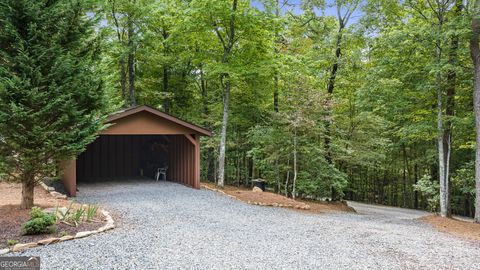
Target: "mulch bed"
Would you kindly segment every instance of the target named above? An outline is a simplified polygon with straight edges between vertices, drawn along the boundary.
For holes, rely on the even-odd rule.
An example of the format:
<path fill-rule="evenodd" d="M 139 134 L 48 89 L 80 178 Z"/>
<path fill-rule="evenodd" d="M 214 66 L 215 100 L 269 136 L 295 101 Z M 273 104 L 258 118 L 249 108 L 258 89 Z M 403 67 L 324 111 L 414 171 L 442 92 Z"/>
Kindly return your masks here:
<path fill-rule="evenodd" d="M 345 202 L 329 202 L 305 200 L 298 199 L 294 200 L 282 195 L 270 192 L 254 192 L 251 190 L 243 187 L 225 186 L 223 192 L 245 202 L 255 202 L 265 204 L 273 204 L 290 205 L 290 208 L 307 213 L 318 213 L 341 212 L 356 212 L 353 208 L 349 207 Z M 211 189 L 219 188 L 212 183 L 201 183 Z M 307 210 L 298 209 L 294 206 L 300 206 L 306 204 L 311 208 Z"/>
<path fill-rule="evenodd" d="M 453 218 L 444 218 L 438 215 L 428 215 L 419 219 L 431 225 L 440 231 L 458 236 L 464 238 L 476 241 L 480 241 L 480 224 L 475 223 L 467 221 L 460 220 Z"/>
<path fill-rule="evenodd" d="M 14 183 L 0 183 L 0 249 L 8 247 L 7 240 L 15 240 L 19 243 L 24 243 L 33 242 L 52 237 L 60 237 L 66 234 L 74 236 L 77 232 L 84 231 L 95 230 L 103 224 L 103 216 L 98 211 L 95 219 L 100 222 L 83 222 L 77 227 L 73 227 L 63 223 L 56 223 L 57 228 L 56 232 L 52 234 L 30 235 L 21 235 L 21 225 L 29 219 L 29 210 L 24 210 L 20 209 L 19 204 L 21 196 L 21 185 Z M 43 208 L 66 207 L 70 205 L 71 201 L 64 199 L 54 198 L 41 187 L 37 186 L 34 191 L 35 195 L 34 205 Z M 79 207 L 80 205 L 76 204 L 72 207 Z"/>
<path fill-rule="evenodd" d="M 308 210 L 309 212 L 318 213 L 342 212 L 355 213 L 356 213 L 355 209 L 349 206 L 348 205 L 346 201 L 334 201 L 332 202 L 322 201 L 302 200 L 304 199 L 300 200 L 299 200 L 311 206 L 310 210 Z"/>

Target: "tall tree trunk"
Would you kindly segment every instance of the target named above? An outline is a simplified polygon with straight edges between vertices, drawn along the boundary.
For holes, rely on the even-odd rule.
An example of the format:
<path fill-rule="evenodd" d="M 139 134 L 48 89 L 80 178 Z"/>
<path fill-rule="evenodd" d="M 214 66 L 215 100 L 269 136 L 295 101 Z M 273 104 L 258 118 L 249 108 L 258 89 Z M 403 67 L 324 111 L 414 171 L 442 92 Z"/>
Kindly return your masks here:
<path fill-rule="evenodd" d="M 167 63 L 164 63 L 163 67 L 162 82 L 163 92 L 164 92 L 166 96 L 164 102 L 164 110 L 166 113 L 170 113 L 172 98 L 170 95 L 169 80 L 169 67 Z M 164 48 L 163 53 L 165 57 L 167 57 L 169 53 L 169 48 L 167 42 L 168 36 L 169 38 L 169 34 L 163 27 L 162 32 L 163 42 Z"/>
<path fill-rule="evenodd" d="M 341 43 L 343 27 L 340 27 L 338 32 L 337 39 L 335 54 L 336 58 L 331 70 L 330 77 L 327 86 L 327 92 L 328 94 L 327 99 L 328 103 L 326 120 L 324 124 L 325 126 L 325 136 L 324 143 L 325 155 L 325 159 L 329 165 L 333 165 L 332 155 L 331 150 L 331 136 L 332 114 L 331 101 L 335 84 L 335 80 L 341 55 Z M 333 186 L 331 188 L 331 200 L 337 200 L 337 192 Z"/>
<path fill-rule="evenodd" d="M 418 166 L 415 162 L 414 169 L 414 183 L 417 184 L 418 180 Z M 414 192 L 414 209 L 418 209 L 418 192 L 416 189 Z"/>
<path fill-rule="evenodd" d="M 135 46 L 133 41 L 134 37 L 133 19 L 131 14 L 128 15 L 127 23 L 128 47 L 128 64 L 127 62 L 128 68 L 129 91 L 130 99 L 130 106 L 136 106 L 135 87 Z"/>
<path fill-rule="evenodd" d="M 275 161 L 275 168 L 276 184 L 276 193 L 280 194 L 281 190 L 280 173 L 278 157 Z"/>
<path fill-rule="evenodd" d="M 274 112 L 278 112 L 279 92 L 279 72 L 277 67 L 275 67 L 274 76 L 274 85 L 273 102 L 273 106 Z M 281 40 L 279 39 L 281 38 L 278 32 L 278 30 L 277 29 L 275 33 L 276 41 L 276 45 L 274 50 L 275 56 L 278 56 L 279 52 L 278 47 Z M 276 2 L 275 13 L 275 17 L 278 19 L 280 16 L 280 4 L 279 0 L 277 1 Z"/>
<path fill-rule="evenodd" d="M 292 191 L 292 198 L 295 199 L 296 197 L 296 190 L 297 172 L 297 132 L 296 128 L 295 128 L 293 140 L 293 181 L 292 186 L 293 184 Z"/>
<path fill-rule="evenodd" d="M 284 187 L 285 192 L 285 196 L 288 197 L 288 188 L 290 177 L 290 155 L 287 160 L 287 172 L 285 184 L 285 189 Z"/>
<path fill-rule="evenodd" d="M 405 208 L 407 207 L 407 161 L 406 148 L 405 144 L 402 144 L 403 165 L 403 199 L 402 203 L 403 202 L 402 206 Z"/>
<path fill-rule="evenodd" d="M 274 85 L 273 102 L 273 106 L 274 112 L 278 112 L 279 110 L 279 77 L 278 72 L 277 70 L 274 79 Z"/>
<path fill-rule="evenodd" d="M 224 187 L 225 167 L 226 140 L 227 135 L 228 115 L 229 111 L 230 89 L 230 83 L 228 80 L 228 76 L 224 76 L 227 78 L 227 81 L 223 82 L 224 86 L 223 107 L 223 111 L 222 124 L 220 138 L 219 160 L 218 179 L 217 185 L 222 188 Z"/>
<path fill-rule="evenodd" d="M 456 76 L 455 67 L 457 64 L 457 54 L 459 43 L 458 36 L 454 35 L 451 40 L 448 57 L 448 62 L 452 68 L 447 73 L 445 109 L 445 118 L 442 137 L 443 160 L 444 166 L 443 179 L 445 187 L 445 194 L 440 199 L 445 201 L 446 208 L 442 210 L 441 216 L 449 216 L 450 214 L 449 175 L 451 150 L 452 132 L 453 123 L 451 118 L 454 116 L 454 103 L 456 83 Z M 462 5 L 462 1 L 456 1 L 455 14 L 457 17 L 461 15 Z"/>
<path fill-rule="evenodd" d="M 278 71 L 276 71 L 275 76 L 274 94 L 274 98 L 273 107 L 275 113 L 278 113 L 278 82 L 279 80 L 278 75 Z M 276 186 L 276 192 L 279 193 L 281 192 L 280 188 L 281 190 L 280 184 L 281 186 L 280 179 L 280 170 L 279 166 L 278 154 L 277 157 L 275 160 L 275 165 L 274 163 L 275 168 Z"/>
<path fill-rule="evenodd" d="M 449 156 L 449 153 L 446 153 L 450 150 L 444 148 L 443 139 L 443 135 L 438 135 L 438 144 L 439 166 L 439 170 L 440 192 L 440 215 L 443 217 L 447 217 L 449 214 L 449 197 L 448 164 L 448 159 L 445 158 Z M 437 101 L 438 111 L 438 115 L 437 124 L 439 132 L 443 132 L 443 119 L 441 109 L 442 104 L 441 100 L 441 96 L 442 95 L 438 94 Z"/>
<path fill-rule="evenodd" d="M 339 64 L 341 55 L 341 43 L 343 32 L 343 25 L 340 25 L 338 30 L 337 37 L 335 53 L 335 61 L 331 68 L 330 75 L 327 86 L 328 100 L 328 107 L 327 118 L 325 124 L 325 138 L 324 142 L 325 154 L 325 158 L 329 165 L 333 163 L 332 158 L 330 146 L 331 142 L 331 121 L 332 123 L 331 116 L 332 112 L 331 111 L 330 104 L 334 89 L 335 85 L 335 81 L 337 74 Z"/>
<path fill-rule="evenodd" d="M 126 86 L 127 76 L 125 66 L 125 61 L 122 55 L 122 57 L 119 62 L 120 80 L 121 89 L 122 99 L 125 106 L 128 102 L 127 101 L 127 91 Z"/>
<path fill-rule="evenodd" d="M 235 127 L 235 132 L 234 132 L 236 139 L 235 143 L 236 147 L 236 155 L 235 159 L 236 167 L 235 165 L 236 175 L 236 179 L 237 187 L 240 186 L 240 156 L 241 152 L 240 145 L 241 145 L 240 140 L 240 135 L 238 131 L 238 127 Z"/>
<path fill-rule="evenodd" d="M 274 82 L 273 105 L 273 109 L 274 113 L 278 113 L 279 111 L 279 72 L 277 67 L 275 67 L 274 76 Z M 276 186 L 276 192 L 279 193 L 281 192 L 280 173 L 278 156 L 275 160 L 275 165 L 274 163 L 275 168 Z M 276 57 L 278 56 L 279 52 L 278 48 L 280 41 L 280 36 L 277 30 L 275 33 L 276 41 L 276 45 L 274 51 Z M 280 17 L 280 4 L 279 0 L 276 3 L 275 11 L 275 15 L 277 19 Z"/>
<path fill-rule="evenodd" d="M 163 91 L 166 95 L 164 102 L 164 110 L 166 113 L 170 113 L 171 103 L 171 99 L 169 91 L 169 70 L 167 66 L 165 64 L 163 67 L 163 72 L 162 83 Z"/>
<path fill-rule="evenodd" d="M 199 64 L 200 79 L 199 86 L 200 92 L 202 99 L 202 104 L 203 116 L 202 114 L 203 122 L 203 126 L 208 129 L 212 129 L 210 122 L 209 116 L 210 116 L 208 96 L 207 81 L 205 78 L 203 68 L 203 64 Z M 207 147 L 204 149 L 206 152 L 207 174 L 207 180 L 211 182 L 215 182 L 215 166 L 214 147 Z"/>
<path fill-rule="evenodd" d="M 245 185 L 248 186 L 249 186 L 251 178 L 252 179 L 253 179 L 254 169 L 253 159 L 252 157 L 248 157 L 247 160 L 247 175 Z"/>
<path fill-rule="evenodd" d="M 120 82 L 123 105 L 124 106 L 128 106 L 129 102 L 128 101 L 126 85 L 127 81 L 127 74 L 125 66 L 125 58 L 123 52 L 122 52 L 120 56 L 119 62 Z M 124 44 L 124 41 L 123 34 L 120 27 L 117 17 L 116 8 L 116 2 L 112 0 L 112 17 L 114 21 L 118 41 L 121 45 L 123 48 Z"/>
<path fill-rule="evenodd" d="M 220 143 L 219 151 L 218 170 L 218 180 L 217 184 L 220 188 L 224 188 L 225 172 L 225 165 L 226 143 L 227 131 L 229 108 L 230 93 L 231 87 L 230 77 L 228 73 L 224 73 L 220 75 L 221 79 L 221 83 L 223 87 L 224 91 L 223 96 L 223 112 Z M 237 9 L 238 0 L 233 0 L 232 5 L 228 33 L 226 36 L 227 40 L 225 40 L 222 36 L 218 27 L 215 28 L 215 31 L 219 39 L 222 44 L 224 52 L 223 51 L 222 63 L 226 64 L 229 60 L 229 57 L 232 52 L 234 45 L 236 41 L 235 32 L 235 16 Z"/>
<path fill-rule="evenodd" d="M 393 206 L 398 206 L 398 179 L 395 175 L 394 177 L 393 184 L 393 197 L 392 195 L 393 202 Z"/>
<path fill-rule="evenodd" d="M 335 51 L 335 61 L 331 69 L 330 75 L 327 86 L 327 93 L 329 94 L 333 94 L 335 85 L 335 82 L 337 74 L 341 56 L 341 44 L 343 36 L 343 32 L 344 26 L 340 24 L 337 35 Z"/>
<path fill-rule="evenodd" d="M 479 45 L 480 35 L 480 10 L 480 0 L 476 0 L 474 8 L 474 16 L 472 20 L 472 34 L 470 42 L 470 47 L 471 55 L 474 66 L 474 108 L 475 116 L 476 138 L 476 148 L 475 171 L 476 192 L 475 213 L 475 222 L 480 223 L 480 49 Z"/>
<path fill-rule="evenodd" d="M 446 142 L 444 142 L 444 135 L 445 129 L 444 125 L 443 104 L 443 90 L 442 75 L 441 71 L 437 71 L 436 77 L 437 99 L 437 128 L 438 136 L 437 134 L 438 160 L 439 181 L 440 187 L 440 214 L 443 218 L 449 216 L 449 170 L 450 148 L 450 139 Z M 439 17 L 438 29 L 437 30 L 436 53 L 436 61 L 439 69 L 442 59 L 442 47 L 441 36 L 443 32 L 443 18 Z"/>
<path fill-rule="evenodd" d="M 209 119 L 210 113 L 209 109 L 208 90 L 207 80 L 205 78 L 202 64 L 200 64 L 200 88 L 203 106 L 203 119 L 204 117 L 203 125 L 209 129 L 213 129 Z M 213 147 L 208 147 L 205 149 L 207 152 L 207 177 L 208 181 L 213 182 L 215 181 L 215 155 Z"/>
<path fill-rule="evenodd" d="M 343 35 L 343 31 L 345 27 L 345 18 L 342 18 L 339 11 L 338 22 L 339 26 L 336 40 L 335 51 L 335 59 L 330 72 L 330 76 L 328 80 L 327 87 L 327 100 L 328 102 L 327 113 L 325 124 L 325 136 L 324 143 L 325 155 L 325 159 L 329 165 L 333 165 L 333 162 L 331 150 L 331 134 L 332 116 L 331 101 L 334 90 L 336 78 L 340 61 L 341 55 L 341 46 Z M 337 192 L 333 186 L 331 188 L 331 200 L 337 200 Z M 339 6 L 336 8 L 340 8 Z"/>
<path fill-rule="evenodd" d="M 22 180 L 22 198 L 20 208 L 23 209 L 29 209 L 33 207 L 34 203 L 34 191 L 35 181 L 32 173 L 23 173 Z"/>

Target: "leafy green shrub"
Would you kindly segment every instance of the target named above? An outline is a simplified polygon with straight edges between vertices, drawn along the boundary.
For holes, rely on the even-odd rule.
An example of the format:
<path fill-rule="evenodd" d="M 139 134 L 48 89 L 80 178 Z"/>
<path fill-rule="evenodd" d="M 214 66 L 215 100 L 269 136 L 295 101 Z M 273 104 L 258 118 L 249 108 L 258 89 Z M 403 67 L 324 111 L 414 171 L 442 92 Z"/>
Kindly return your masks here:
<path fill-rule="evenodd" d="M 439 192 L 439 183 L 436 181 L 432 181 L 430 175 L 425 175 L 414 185 L 414 189 L 419 192 L 426 197 L 428 205 L 429 210 L 433 212 L 439 211 L 438 210 L 440 201 Z"/>
<path fill-rule="evenodd" d="M 452 185 L 460 191 L 462 195 L 474 197 L 475 195 L 475 165 L 473 160 L 464 164 L 458 169 L 454 173 L 452 177 Z"/>
<path fill-rule="evenodd" d="M 29 215 L 30 215 L 30 219 L 41 218 L 47 214 L 43 212 L 41 208 L 37 207 L 33 207 L 30 212 Z"/>
<path fill-rule="evenodd" d="M 18 240 L 10 239 L 7 240 L 7 245 L 10 246 L 12 246 L 18 243 Z"/>
<path fill-rule="evenodd" d="M 46 233 L 51 233 L 55 232 L 56 228 L 54 225 L 56 220 L 54 215 L 44 213 L 41 209 L 37 207 L 33 207 L 30 213 L 30 218 L 27 222 L 22 225 L 22 233 L 25 235 L 41 234 Z"/>

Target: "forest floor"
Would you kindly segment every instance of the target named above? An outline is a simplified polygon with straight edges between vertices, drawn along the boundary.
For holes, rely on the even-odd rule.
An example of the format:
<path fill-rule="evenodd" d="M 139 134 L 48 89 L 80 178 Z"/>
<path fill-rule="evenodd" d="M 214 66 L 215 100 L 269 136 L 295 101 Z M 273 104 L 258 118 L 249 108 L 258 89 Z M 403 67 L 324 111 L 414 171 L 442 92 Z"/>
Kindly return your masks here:
<path fill-rule="evenodd" d="M 438 231 L 449 233 L 460 237 L 477 241 L 480 241 L 480 224 L 474 223 L 470 221 L 461 220 L 454 218 L 443 218 L 437 215 L 429 215 L 419 219 L 435 227 Z"/>
<path fill-rule="evenodd" d="M 21 230 L 21 225 L 29 219 L 29 211 L 31 210 L 20 209 L 21 188 L 21 184 L 17 183 L 6 183 L 0 182 L 0 249 L 7 247 L 7 240 L 14 240 L 23 243 L 33 242 L 52 237 L 59 237 L 65 234 L 73 235 L 77 232 L 82 231 L 88 231 L 100 227 L 99 223 L 93 222 L 83 222 L 77 227 L 70 226 L 62 223 L 58 223 L 56 232 L 51 234 L 29 235 L 22 235 Z M 60 198 L 55 198 L 38 185 L 34 190 L 34 205 L 43 208 L 69 207 L 71 203 L 69 200 Z"/>
<path fill-rule="evenodd" d="M 282 195 L 266 191 L 264 192 L 255 192 L 250 189 L 243 187 L 232 186 L 226 185 L 221 191 L 242 201 L 252 204 L 257 204 L 267 206 L 272 206 L 289 208 L 307 213 L 321 214 L 324 213 L 347 212 L 356 212 L 352 207 L 348 206 L 346 202 L 329 202 L 297 199 L 295 200 Z M 211 190 L 216 190 L 218 189 L 214 183 L 202 182 L 202 186 L 206 187 Z"/>

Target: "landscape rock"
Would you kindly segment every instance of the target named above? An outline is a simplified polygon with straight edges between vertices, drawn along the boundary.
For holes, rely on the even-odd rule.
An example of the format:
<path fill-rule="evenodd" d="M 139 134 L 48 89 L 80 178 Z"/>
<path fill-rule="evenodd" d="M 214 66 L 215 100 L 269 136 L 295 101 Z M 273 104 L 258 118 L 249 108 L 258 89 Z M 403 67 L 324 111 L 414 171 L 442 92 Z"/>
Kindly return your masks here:
<path fill-rule="evenodd" d="M 55 188 L 51 187 L 47 185 L 43 182 L 40 182 L 41 187 L 47 191 L 55 191 Z"/>
<path fill-rule="evenodd" d="M 11 248 L 12 252 L 16 252 L 28 249 L 34 247 L 38 246 L 38 244 L 33 242 L 29 243 L 23 244 L 18 244 L 14 245 L 12 249 Z"/>
<path fill-rule="evenodd" d="M 115 225 L 111 224 L 106 224 L 108 225 L 103 226 L 96 231 L 101 232 L 102 232 L 113 229 L 114 227 L 115 229 Z"/>
<path fill-rule="evenodd" d="M 61 241 L 60 240 L 60 238 L 59 238 L 51 237 L 53 238 L 49 238 L 38 241 L 37 244 L 42 245 L 47 245 Z"/>
<path fill-rule="evenodd" d="M 101 211 L 103 215 L 104 215 L 107 222 L 108 223 L 112 223 L 114 222 L 112 217 L 110 215 L 108 211 L 102 210 Z"/>
<path fill-rule="evenodd" d="M 49 214 L 55 214 L 56 212 L 57 211 L 63 215 L 68 211 L 66 207 L 61 207 L 57 208 L 47 208 L 42 211 Z"/>
<path fill-rule="evenodd" d="M 68 197 L 65 195 L 55 191 L 51 191 L 50 194 L 55 197 L 58 198 L 62 198 L 66 199 Z"/>
<path fill-rule="evenodd" d="M 97 233 L 96 231 L 84 231 L 82 232 L 78 232 L 75 236 L 75 238 L 81 238 Z"/>
<path fill-rule="evenodd" d="M 67 236 L 63 236 L 59 238 L 59 241 L 66 241 L 74 239 L 76 237 L 69 235 L 65 235 Z"/>
<path fill-rule="evenodd" d="M 252 191 L 255 192 L 263 192 L 261 188 L 254 186 L 256 187 L 253 187 Z"/>
<path fill-rule="evenodd" d="M 10 252 L 10 249 L 8 248 L 4 248 L 6 249 L 0 249 L 0 255 L 2 255 L 6 254 Z"/>
<path fill-rule="evenodd" d="M 305 210 L 309 210 L 311 208 L 310 205 L 304 205 L 301 209 Z"/>

